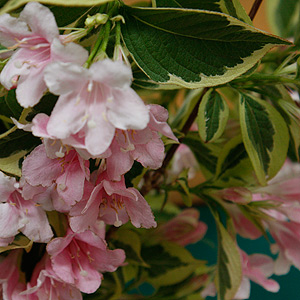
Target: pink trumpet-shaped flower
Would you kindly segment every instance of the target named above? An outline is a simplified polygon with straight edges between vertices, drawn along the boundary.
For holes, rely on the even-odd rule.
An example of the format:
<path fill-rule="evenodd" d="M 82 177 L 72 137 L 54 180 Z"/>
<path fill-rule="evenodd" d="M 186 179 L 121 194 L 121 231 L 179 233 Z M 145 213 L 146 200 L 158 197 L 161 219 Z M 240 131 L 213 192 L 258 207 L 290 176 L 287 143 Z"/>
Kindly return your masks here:
<path fill-rule="evenodd" d="M 22 172 L 23 177 L 30 186 L 37 188 L 41 188 L 41 192 L 43 192 L 43 188 L 52 188 L 51 194 L 54 208 L 59 211 L 64 212 L 69 211 L 72 205 L 81 200 L 83 193 L 85 180 L 89 180 L 89 162 L 82 159 L 75 150 L 71 149 L 66 153 L 62 153 L 60 158 L 51 159 L 47 155 L 45 147 L 43 144 L 34 149 L 29 156 L 27 156 L 23 163 Z"/>
<path fill-rule="evenodd" d="M 178 142 L 167 122 L 168 116 L 168 111 L 160 105 L 148 105 L 150 116 L 150 120 L 146 128 L 142 130 L 129 130 L 125 131 L 117 130 L 115 137 L 110 148 L 111 154 L 107 159 L 107 173 L 112 180 L 120 180 L 122 175 L 130 170 L 135 160 L 141 163 L 145 168 L 157 169 L 161 166 L 164 158 L 164 145 L 158 133 L 160 133 L 171 139 Z"/>
<path fill-rule="evenodd" d="M 160 239 L 170 241 L 180 245 L 185 246 L 189 244 L 195 243 L 202 239 L 205 234 L 207 230 L 207 226 L 204 222 L 198 221 L 200 214 L 196 209 L 185 209 L 178 215 L 166 223 L 159 226 L 155 233 L 162 237 Z"/>
<path fill-rule="evenodd" d="M 27 298 L 19 294 L 25 289 L 25 284 L 19 282 L 19 270 L 17 264 L 18 257 L 21 252 L 18 250 L 14 250 L 9 253 L 9 255 L 3 259 L 0 263 L 0 299 L 15 300 L 24 300 Z"/>
<path fill-rule="evenodd" d="M 62 281 L 75 286 L 83 292 L 88 293 L 93 293 L 99 288 L 102 278 L 102 274 L 98 272 L 113 272 L 125 261 L 125 255 L 124 251 L 120 249 L 112 250 L 107 249 L 106 241 L 91 231 L 86 231 L 82 233 L 74 233 L 69 229 L 65 237 L 53 239 L 47 246 L 47 251 L 51 257 L 52 268 L 55 273 Z"/>
<path fill-rule="evenodd" d="M 30 281 L 27 285 L 27 289 L 22 293 L 26 300 L 82 300 L 82 295 L 80 291 L 73 285 L 67 283 L 60 279 L 53 270 L 49 256 L 46 254 L 40 262 L 36 266 L 34 270 Z"/>
<path fill-rule="evenodd" d="M 143 227 L 145 228 L 156 227 L 156 223 L 150 207 L 142 195 L 134 188 L 126 188 L 124 177 L 122 177 L 122 180 L 117 182 L 109 180 L 106 172 L 102 172 L 97 180 L 98 184 L 94 188 L 89 197 L 74 206 L 70 212 L 70 225 L 73 230 L 77 232 L 83 231 L 93 226 L 97 219 L 103 220 L 106 224 L 110 224 L 118 227 L 130 220 L 133 225 L 138 228 Z"/>
<path fill-rule="evenodd" d="M 248 299 L 250 295 L 250 280 L 260 285 L 268 291 L 275 293 L 279 291 L 279 284 L 274 280 L 268 279 L 274 272 L 274 262 L 271 258 L 266 255 L 260 254 L 247 255 L 244 251 L 240 250 L 242 263 L 242 271 L 243 275 L 241 284 L 239 289 L 234 298 L 235 299 Z"/>
<path fill-rule="evenodd" d="M 48 242 L 53 235 L 45 211 L 38 205 L 31 200 L 24 200 L 21 194 L 21 190 L 18 189 L 18 185 L 13 178 L 8 178 L 0 171 L 0 203 L 0 227 L 0 239 L 4 239 L 8 240 L 21 232 L 30 239 L 36 242 Z"/>
<path fill-rule="evenodd" d="M 43 73 L 45 67 L 50 63 L 55 61 L 74 62 L 81 64 L 85 62 L 88 55 L 86 50 L 80 46 L 73 43 L 63 45 L 60 41 L 58 28 L 53 14 L 48 8 L 36 2 L 32 2 L 25 6 L 18 19 L 6 14 L 0 16 L 0 43 L 5 46 L 16 50 L 2 71 L 0 76 L 1 82 L 7 89 L 17 86 L 16 92 L 19 103 L 24 107 L 34 106 L 40 99 L 47 88 L 44 82 Z"/>
<path fill-rule="evenodd" d="M 115 129 L 126 130 L 130 129 L 137 130 L 145 129 L 149 121 L 149 111 L 140 98 L 130 86 L 132 76 L 131 69 L 120 61 L 112 61 L 107 59 L 105 60 L 96 62 L 88 69 L 82 67 L 78 65 L 69 63 L 54 63 L 48 66 L 45 70 L 45 81 L 51 92 L 60 96 L 53 110 L 47 125 L 47 133 L 55 139 L 68 140 L 67 144 L 76 147 L 79 139 L 83 140 L 87 151 L 94 157 L 103 154 L 109 147 L 115 134 Z"/>

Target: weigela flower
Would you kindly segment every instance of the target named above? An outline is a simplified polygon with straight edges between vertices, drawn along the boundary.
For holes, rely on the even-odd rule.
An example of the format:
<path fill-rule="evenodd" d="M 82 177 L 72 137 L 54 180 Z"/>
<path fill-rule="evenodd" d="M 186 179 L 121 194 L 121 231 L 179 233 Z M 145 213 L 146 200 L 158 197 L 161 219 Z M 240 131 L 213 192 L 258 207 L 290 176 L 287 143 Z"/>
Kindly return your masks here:
<path fill-rule="evenodd" d="M 57 238 L 53 239 L 47 246 L 47 251 L 51 258 L 51 262 L 53 270 L 58 277 L 63 281 L 67 283 L 75 286 L 83 292 L 88 293 L 93 293 L 99 288 L 102 278 L 102 274 L 98 272 L 113 272 L 125 261 L 125 255 L 124 251 L 120 249 L 112 250 L 107 249 L 107 246 L 105 240 L 91 231 L 86 231 L 82 233 L 75 233 L 69 229 L 65 237 Z"/>
<path fill-rule="evenodd" d="M 67 283 L 60 279 L 53 270 L 49 256 L 46 254 L 40 262 L 35 267 L 30 281 L 27 285 L 26 290 L 21 295 L 25 297 L 24 300 L 30 300 L 81 300 L 82 296 L 81 292 L 73 285 Z"/>
<path fill-rule="evenodd" d="M 274 272 L 274 262 L 271 258 L 266 255 L 260 254 L 247 255 L 244 251 L 240 250 L 241 257 L 242 263 L 242 271 L 243 275 L 241 285 L 237 293 L 233 299 L 248 299 L 250 296 L 250 280 L 260 285 L 268 291 L 275 293 L 279 291 L 279 284 L 274 280 L 268 279 Z"/>
<path fill-rule="evenodd" d="M 27 4 L 20 14 L 19 18 L 14 18 L 7 14 L 0 16 L 0 44 L 11 49 L 17 49 L 12 56 L 2 71 L 0 76 L 1 82 L 8 90 L 17 86 L 16 93 L 18 102 L 24 107 L 34 106 L 40 99 L 47 88 L 44 79 L 43 71 L 48 64 L 55 61 L 74 62 L 82 64 L 86 61 L 88 54 L 86 50 L 77 44 L 71 43 L 64 45 L 60 42 L 59 31 L 53 14 L 48 8 L 36 2 L 32 2 Z"/>
<path fill-rule="evenodd" d="M 83 193 L 85 180 L 89 180 L 89 162 L 82 159 L 75 150 L 71 149 L 66 153 L 62 153 L 62 157 L 53 159 L 48 158 L 45 147 L 43 144 L 35 148 L 31 153 L 24 161 L 22 167 L 22 176 L 28 184 L 34 187 L 44 187 L 45 189 L 52 187 L 51 196 L 54 208 L 59 211 L 64 212 L 69 211 L 72 205 L 81 200 Z M 43 192 L 42 188 L 38 193 Z"/>
<path fill-rule="evenodd" d="M 130 170 L 135 160 L 141 163 L 145 168 L 157 169 L 161 167 L 164 157 L 164 144 L 159 135 L 158 132 L 173 140 L 178 142 L 167 122 L 168 116 L 168 111 L 160 105 L 148 105 L 150 116 L 150 120 L 146 128 L 142 130 L 126 130 L 128 131 L 117 130 L 115 137 L 110 148 L 111 154 L 107 159 L 107 173 L 112 180 L 120 180 L 122 175 Z"/>
<path fill-rule="evenodd" d="M 179 214 L 175 217 L 166 223 L 159 226 L 155 233 L 162 237 L 160 239 L 170 241 L 180 245 L 185 246 L 189 244 L 195 243 L 202 239 L 205 234 L 207 230 L 207 225 L 199 220 L 200 214 L 198 210 L 190 208 L 192 209 L 185 209 Z"/>
<path fill-rule="evenodd" d="M 45 81 L 51 92 L 60 96 L 52 112 L 49 120 L 47 124 L 47 131 L 49 135 L 57 139 L 63 140 L 69 138 L 69 145 L 73 146 L 71 137 L 74 137 L 75 147 L 78 139 L 83 139 L 87 151 L 93 156 L 97 156 L 102 154 L 107 150 L 111 143 L 115 134 L 115 129 L 128 130 L 128 129 L 139 130 L 144 129 L 147 125 L 149 121 L 149 113 L 147 108 L 139 97 L 130 86 L 132 76 L 131 69 L 120 61 L 112 61 L 108 59 L 96 62 L 88 69 L 82 67 L 78 65 L 69 63 L 54 63 L 48 66 L 45 70 Z"/>
<path fill-rule="evenodd" d="M 0 239 L 8 239 L 17 235 L 20 231 L 31 240 L 38 242 L 47 242 L 52 238 L 53 234 L 51 229 L 45 212 L 41 207 L 31 200 L 24 200 L 20 190 L 14 178 L 9 178 L 0 171 L 0 198 L 2 203 L 0 203 Z"/>
<path fill-rule="evenodd" d="M 106 172 L 102 172 L 98 178 L 96 184 L 91 193 L 89 198 L 75 205 L 70 212 L 70 225 L 73 230 L 77 232 L 85 230 L 93 225 L 97 219 L 103 220 L 107 224 L 113 225 L 118 227 L 130 220 L 133 225 L 138 228 L 142 227 L 147 228 L 156 227 L 156 223 L 150 207 L 142 195 L 134 188 L 126 188 L 124 176 L 120 181 L 110 181 Z"/>
<path fill-rule="evenodd" d="M 19 281 L 19 269 L 17 266 L 18 257 L 21 252 L 18 250 L 12 250 L 0 263 L 0 299 L 15 300 L 27 299 L 19 294 L 25 289 L 25 284 L 20 282 Z"/>

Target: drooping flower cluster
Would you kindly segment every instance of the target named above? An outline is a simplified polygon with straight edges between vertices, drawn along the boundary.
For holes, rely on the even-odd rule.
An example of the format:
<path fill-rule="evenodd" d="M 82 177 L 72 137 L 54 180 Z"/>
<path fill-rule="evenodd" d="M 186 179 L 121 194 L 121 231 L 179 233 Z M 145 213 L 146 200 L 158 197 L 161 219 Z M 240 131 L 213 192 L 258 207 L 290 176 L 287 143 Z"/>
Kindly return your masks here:
<path fill-rule="evenodd" d="M 24 160 L 22 166 L 22 176 L 19 181 L 0 173 L 0 240 L 1 246 L 9 246 L 20 232 L 34 243 L 47 243 L 46 251 L 43 257 L 35 266 L 31 277 L 27 283 L 19 279 L 19 271 L 18 262 L 21 258 L 23 252 L 14 249 L 1 263 L 0 291 L 5 299 L 81 299 L 81 292 L 92 293 L 99 288 L 103 276 L 101 272 L 112 272 L 125 262 L 125 253 L 122 249 L 109 250 L 105 238 L 106 224 L 118 227 L 130 221 L 135 227 L 157 227 L 150 206 L 138 190 L 132 187 L 126 188 L 124 176 L 136 160 L 145 167 L 158 169 L 161 165 L 164 157 L 164 146 L 159 133 L 173 140 L 177 140 L 167 123 L 168 111 L 158 105 L 146 105 L 134 90 L 130 87 L 132 78 L 131 69 L 121 61 L 104 60 L 93 62 L 89 68 L 83 67 L 88 57 L 88 52 L 81 46 L 72 42 L 65 44 L 65 39 L 61 37 L 54 17 L 49 9 L 37 3 L 28 3 L 17 19 L 7 14 L 0 17 L 0 43 L 14 52 L 1 73 L 1 83 L 8 89 L 16 88 L 16 94 L 19 104 L 25 108 L 35 106 L 47 91 L 59 96 L 50 116 L 43 113 L 36 114 L 30 123 L 21 123 L 14 121 L 20 129 L 31 131 L 33 135 L 42 138 L 42 144 L 36 147 Z M 67 226 L 63 237 L 52 231 L 47 215 L 52 211 L 65 220 Z M 90 159 L 95 159 L 96 165 L 90 175 Z M 9 272 L 4 272 L 9 264 L 11 268 Z"/>

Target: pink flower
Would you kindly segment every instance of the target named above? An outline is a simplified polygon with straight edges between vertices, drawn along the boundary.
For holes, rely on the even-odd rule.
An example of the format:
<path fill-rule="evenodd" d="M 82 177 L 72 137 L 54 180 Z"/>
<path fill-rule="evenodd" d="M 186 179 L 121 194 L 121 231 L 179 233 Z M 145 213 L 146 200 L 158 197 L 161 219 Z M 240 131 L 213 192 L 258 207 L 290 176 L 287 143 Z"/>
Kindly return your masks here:
<path fill-rule="evenodd" d="M 36 266 L 34 270 L 30 281 L 27 285 L 27 289 L 21 294 L 26 298 L 23 299 L 34 300 L 82 300 L 82 294 L 74 285 L 68 284 L 60 279 L 53 270 L 49 256 L 46 254 L 40 262 Z"/>
<path fill-rule="evenodd" d="M 277 245 L 273 245 L 271 249 L 274 251 L 279 252 L 279 256 L 276 262 L 276 274 L 280 275 L 284 274 L 288 272 L 291 265 L 293 265 L 300 270 L 300 255 L 299 251 L 300 243 L 300 223 L 283 221 L 276 220 L 268 222 L 268 226 L 271 234 Z"/>
<path fill-rule="evenodd" d="M 120 249 L 112 250 L 107 249 L 106 243 L 102 237 L 100 237 L 91 231 L 86 231 L 79 234 L 68 230 L 66 236 L 62 238 L 55 238 L 47 245 L 47 250 L 51 257 L 51 262 L 53 270 L 58 277 L 63 281 L 67 283 L 75 286 L 83 292 L 88 293 L 93 293 L 98 289 L 101 283 L 102 275 L 98 272 L 113 272 L 125 261 L 125 255 L 124 251 Z"/>
<path fill-rule="evenodd" d="M 36 242 L 48 242 L 53 235 L 52 231 L 49 225 L 45 211 L 39 206 L 31 200 L 24 200 L 21 194 L 21 190 L 17 188 L 18 184 L 15 182 L 13 191 L 12 184 L 15 180 L 13 179 L 9 179 L 0 171 L 0 198 L 2 203 L 0 205 L 0 239 L 9 239 L 21 232 L 30 239 Z M 3 186 L 3 182 L 7 182 L 9 183 L 7 187 Z"/>
<path fill-rule="evenodd" d="M 3 259 L 0 263 L 0 298 L 10 300 L 23 300 L 27 299 L 19 294 L 25 289 L 25 284 L 19 282 L 19 270 L 17 266 L 18 257 L 20 253 L 19 249 L 10 252 L 8 256 Z"/>
<path fill-rule="evenodd" d="M 112 180 L 120 180 L 122 175 L 131 169 L 134 161 L 135 160 L 141 163 L 145 168 L 157 169 L 161 167 L 164 157 L 164 145 L 158 133 L 158 132 L 178 142 L 167 122 L 168 115 L 168 111 L 160 105 L 147 105 L 150 113 L 150 120 L 146 128 L 142 130 L 129 130 L 125 131 L 117 130 L 113 141 L 110 148 L 111 154 L 107 159 L 107 173 Z"/>
<path fill-rule="evenodd" d="M 48 66 L 45 70 L 45 81 L 51 92 L 60 96 L 53 110 L 47 125 L 47 133 L 57 139 L 65 140 L 63 139 L 73 138 L 74 146 L 71 139 L 69 140 L 68 144 L 75 147 L 78 139 L 83 140 L 87 151 L 93 156 L 97 156 L 102 154 L 107 150 L 111 143 L 115 133 L 115 129 L 128 130 L 128 129 L 139 130 L 144 129 L 147 125 L 149 121 L 149 113 L 147 108 L 137 94 L 130 87 L 132 74 L 130 68 L 119 61 L 106 60 L 95 62 L 88 70 L 78 65 L 69 63 L 54 63 Z"/>
<path fill-rule="evenodd" d="M 125 223 L 130 219 L 131 223 L 137 228 L 142 227 L 147 228 L 156 227 L 156 223 L 150 207 L 139 191 L 134 188 L 126 188 L 124 177 L 123 176 L 121 181 L 110 181 L 107 176 L 106 172 L 102 172 L 97 180 L 97 184 L 91 193 L 88 199 L 75 205 L 70 212 L 71 217 L 70 221 L 70 225 L 73 230 L 77 232 L 83 231 L 92 226 L 98 218 L 106 223 L 118 227 Z"/>
<path fill-rule="evenodd" d="M 28 184 L 36 188 L 41 187 L 47 188 L 51 187 L 52 191 L 51 194 L 54 208 L 59 211 L 64 212 L 69 211 L 72 205 L 81 200 L 83 193 L 85 180 L 89 180 L 89 162 L 82 159 L 75 150 L 71 150 L 66 153 L 62 153 L 63 157 L 52 159 L 47 156 L 45 146 L 42 144 L 35 148 L 31 153 L 24 161 L 22 167 L 22 176 Z"/>
<path fill-rule="evenodd" d="M 88 55 L 86 50 L 80 46 L 73 43 L 64 46 L 60 41 L 58 28 L 54 16 L 48 8 L 38 3 L 34 2 L 26 5 L 18 19 L 5 14 L 0 17 L 0 43 L 5 46 L 14 49 L 18 48 L 14 53 L 9 61 L 1 72 L 1 82 L 8 90 L 17 85 L 16 93 L 18 102 L 24 107 L 34 106 L 40 99 L 47 88 L 43 78 L 43 72 L 45 67 L 50 63 L 55 61 L 74 62 L 81 64 L 85 62 Z"/>
<path fill-rule="evenodd" d="M 207 225 L 199 220 L 200 213 L 196 209 L 187 209 L 183 210 L 180 214 L 166 223 L 159 226 L 155 233 L 162 237 L 160 239 L 170 241 L 180 245 L 185 246 L 189 244 L 195 243 L 202 239 L 205 234 L 207 230 Z"/>
<path fill-rule="evenodd" d="M 241 285 L 237 293 L 233 299 L 248 299 L 250 295 L 250 280 L 260 285 L 268 291 L 275 293 L 279 291 L 279 284 L 275 281 L 271 279 L 266 279 L 273 274 L 274 268 L 274 264 L 273 260 L 269 257 L 265 255 L 259 254 L 255 254 L 248 256 L 244 251 L 240 250 L 242 263 L 242 270 L 243 276 Z"/>

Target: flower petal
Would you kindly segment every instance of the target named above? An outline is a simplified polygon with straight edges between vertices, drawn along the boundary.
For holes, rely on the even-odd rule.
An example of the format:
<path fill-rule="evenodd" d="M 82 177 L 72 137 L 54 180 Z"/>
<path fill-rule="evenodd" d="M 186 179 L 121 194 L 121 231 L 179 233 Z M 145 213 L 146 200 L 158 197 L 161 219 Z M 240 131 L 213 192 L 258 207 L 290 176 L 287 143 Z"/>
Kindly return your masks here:
<path fill-rule="evenodd" d="M 55 18 L 50 9 L 36 2 L 29 2 L 24 8 L 20 15 L 19 19 L 26 22 L 29 26 L 32 32 L 40 37 L 44 37 L 47 41 L 51 42 L 54 38 L 59 36 L 59 33 Z"/>
<path fill-rule="evenodd" d="M 122 89 L 112 89 L 112 98 L 107 100 L 107 116 L 110 122 L 117 128 L 125 130 L 128 129 L 134 129 L 139 130 L 144 129 L 147 125 L 149 121 L 149 113 L 148 109 L 143 102 L 140 97 L 136 94 L 134 90 L 130 88 Z"/>

